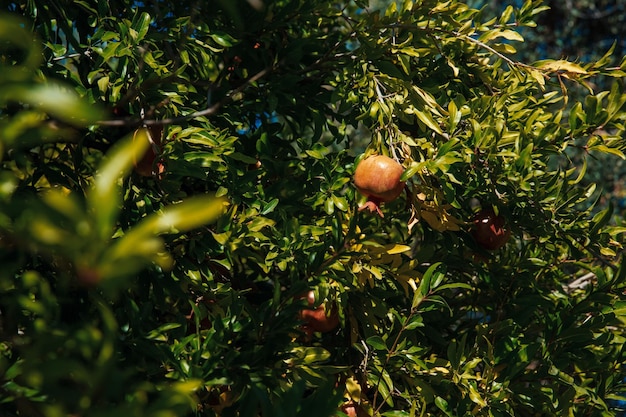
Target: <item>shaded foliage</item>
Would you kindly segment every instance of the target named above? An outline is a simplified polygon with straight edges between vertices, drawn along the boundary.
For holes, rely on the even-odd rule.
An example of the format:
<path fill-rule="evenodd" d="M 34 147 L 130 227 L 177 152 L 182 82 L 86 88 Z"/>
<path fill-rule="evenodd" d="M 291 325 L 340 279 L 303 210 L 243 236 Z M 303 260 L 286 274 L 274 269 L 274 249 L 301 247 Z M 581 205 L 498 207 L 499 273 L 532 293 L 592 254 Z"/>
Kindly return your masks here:
<path fill-rule="evenodd" d="M 561 57 L 578 62 L 589 62 L 600 58 L 613 47 L 612 65 L 619 65 L 620 58 L 626 54 L 626 5 L 619 1 L 613 0 L 597 1 L 577 0 L 564 2 L 554 1 L 544 2 L 550 8 L 537 16 L 537 27 L 522 30 L 525 42 L 519 45 L 516 56 L 522 61 L 531 62 L 542 59 Z M 622 218 L 626 207 L 626 188 L 624 181 L 626 174 L 623 161 L 599 156 L 590 161 L 588 180 L 601 185 L 601 207 L 612 203 L 616 208 L 616 215 Z M 476 0 L 468 3 L 475 7 L 484 7 L 487 14 L 501 13 L 511 2 Z M 614 78 L 599 76 L 587 85 L 597 92 L 610 88 Z M 583 101 L 588 90 L 584 87 L 570 91 L 571 101 Z M 585 156 L 578 152 L 572 152 L 573 157 L 580 161 Z M 512 2 L 520 7 L 521 2 Z"/>
<path fill-rule="evenodd" d="M 625 94 L 622 87 L 626 61 L 607 54 L 592 62 L 570 62 L 560 57 L 533 62 L 518 59 L 515 49 L 544 7 L 532 0 L 492 17 L 457 1 L 406 1 L 378 11 L 361 2 L 320 2 L 285 0 L 251 2 L 95 1 L 34 1 L 9 3 L 0 19 L 0 143 L 2 150 L 0 181 L 0 348 L 0 404 L 4 415 L 115 415 L 332 416 L 354 405 L 361 414 L 390 416 L 479 415 L 489 416 L 566 415 L 612 416 L 622 392 L 625 267 L 621 264 L 623 227 L 611 223 L 612 209 L 594 210 L 595 185 L 588 181 L 586 160 L 602 154 L 624 159 Z M 366 201 L 350 183 L 357 164 L 371 154 L 385 154 L 403 164 L 406 193 L 382 205 L 383 218 L 357 209 Z M 512 236 L 503 247 L 484 248 L 472 234 L 474 213 L 490 209 Z M 303 324 L 301 310 L 321 307 L 338 315 L 340 325 L 327 332 L 310 332 Z M 616 78 L 606 91 L 590 90 L 583 101 L 570 100 L 569 91 L 600 76 Z M 304 296 L 314 291 L 313 306 Z"/>

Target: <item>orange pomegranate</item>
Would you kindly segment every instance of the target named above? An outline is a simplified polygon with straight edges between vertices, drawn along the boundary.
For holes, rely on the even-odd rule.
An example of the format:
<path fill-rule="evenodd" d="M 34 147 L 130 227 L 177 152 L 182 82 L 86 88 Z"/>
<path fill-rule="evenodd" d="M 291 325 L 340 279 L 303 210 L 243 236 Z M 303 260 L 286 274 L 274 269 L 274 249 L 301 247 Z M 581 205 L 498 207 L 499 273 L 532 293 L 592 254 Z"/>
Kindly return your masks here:
<path fill-rule="evenodd" d="M 367 202 L 358 209 L 363 210 L 367 209 L 371 212 L 377 212 L 381 217 L 385 217 L 379 208 L 382 203 L 392 201 L 399 197 L 403 190 L 405 183 L 400 180 L 404 170 L 401 164 L 394 160 L 384 155 L 375 155 L 362 160 L 358 165 L 354 174 L 354 182 L 355 186 L 360 193 L 367 197 Z"/>

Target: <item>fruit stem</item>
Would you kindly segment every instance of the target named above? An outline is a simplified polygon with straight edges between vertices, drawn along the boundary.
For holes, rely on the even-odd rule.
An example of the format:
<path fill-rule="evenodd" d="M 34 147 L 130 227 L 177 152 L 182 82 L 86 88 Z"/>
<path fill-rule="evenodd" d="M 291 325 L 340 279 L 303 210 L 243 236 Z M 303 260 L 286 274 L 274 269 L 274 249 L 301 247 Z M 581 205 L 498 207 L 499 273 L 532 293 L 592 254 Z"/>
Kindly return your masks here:
<path fill-rule="evenodd" d="M 362 211 L 366 209 L 368 209 L 371 213 L 375 212 L 382 218 L 384 218 L 384 215 L 380 209 L 381 200 L 375 197 L 370 196 L 365 204 L 360 207 L 359 207 L 358 211 Z"/>

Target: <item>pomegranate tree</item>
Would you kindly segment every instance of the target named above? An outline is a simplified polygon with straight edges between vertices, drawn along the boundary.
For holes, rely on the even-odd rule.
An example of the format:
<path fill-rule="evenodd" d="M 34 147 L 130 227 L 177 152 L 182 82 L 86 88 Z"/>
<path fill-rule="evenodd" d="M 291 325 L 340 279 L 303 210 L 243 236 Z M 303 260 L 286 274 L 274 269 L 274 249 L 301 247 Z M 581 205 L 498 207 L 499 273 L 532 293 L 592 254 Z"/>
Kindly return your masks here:
<path fill-rule="evenodd" d="M 367 202 L 358 209 L 363 210 L 367 209 L 371 212 L 377 212 L 381 217 L 385 217 L 379 207 L 383 203 L 392 201 L 399 197 L 403 190 L 405 185 L 400 179 L 404 171 L 404 169 L 400 163 L 384 155 L 375 155 L 362 160 L 358 165 L 355 171 L 354 178 L 354 183 L 358 191 L 362 194 L 367 197 Z"/>

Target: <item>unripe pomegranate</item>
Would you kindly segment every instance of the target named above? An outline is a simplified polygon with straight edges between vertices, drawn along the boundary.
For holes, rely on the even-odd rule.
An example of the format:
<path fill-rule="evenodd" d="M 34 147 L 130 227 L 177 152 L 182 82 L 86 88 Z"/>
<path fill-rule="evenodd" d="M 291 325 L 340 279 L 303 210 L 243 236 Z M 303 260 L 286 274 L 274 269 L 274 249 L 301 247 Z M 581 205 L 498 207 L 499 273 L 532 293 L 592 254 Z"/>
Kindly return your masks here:
<path fill-rule="evenodd" d="M 496 250 L 504 246 L 510 237 L 511 233 L 509 229 L 505 227 L 505 219 L 500 215 L 496 215 L 492 208 L 487 208 L 480 211 L 473 217 L 473 228 L 471 233 L 477 243 L 486 250 Z"/>
<path fill-rule="evenodd" d="M 354 178 L 354 183 L 358 191 L 362 194 L 366 196 L 368 200 L 359 210 L 367 209 L 371 212 L 376 212 L 382 217 L 384 217 L 379 207 L 382 203 L 392 201 L 399 197 L 403 190 L 405 183 L 400 180 L 404 170 L 401 164 L 394 160 L 384 155 L 375 155 L 362 160 L 358 165 L 355 171 Z"/>

